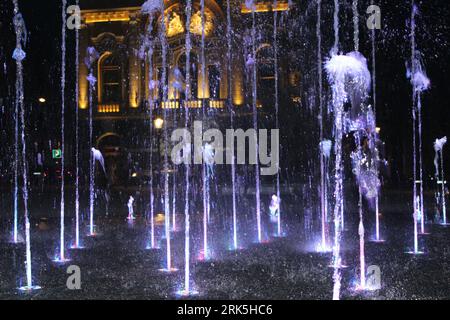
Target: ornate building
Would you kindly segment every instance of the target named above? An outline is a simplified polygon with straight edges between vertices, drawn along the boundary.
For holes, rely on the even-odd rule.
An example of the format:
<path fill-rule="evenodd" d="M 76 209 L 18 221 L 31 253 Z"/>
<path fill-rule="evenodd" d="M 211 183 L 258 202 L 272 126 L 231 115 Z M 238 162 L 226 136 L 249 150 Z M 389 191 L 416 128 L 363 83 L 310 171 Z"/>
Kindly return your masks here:
<path fill-rule="evenodd" d="M 184 1 L 169 0 L 164 2 L 165 29 L 167 45 L 167 100 L 163 96 L 159 84 L 162 77 L 163 64 L 159 34 L 161 23 L 161 14 L 149 21 L 149 17 L 141 13 L 142 0 L 83 1 L 79 4 L 82 10 L 82 29 L 80 34 L 79 107 L 87 115 L 89 95 L 88 70 L 84 63 L 88 46 L 94 46 L 100 55 L 92 71 L 97 80 L 93 108 L 96 145 L 104 152 L 108 161 L 115 157 L 114 166 L 120 166 L 118 158 L 127 159 L 129 167 L 143 159 L 148 147 L 143 149 L 142 132 L 148 129 L 149 115 L 149 99 L 155 102 L 155 117 L 165 107 L 171 117 L 168 125 L 176 125 L 176 116 L 181 113 L 186 102 L 194 115 L 204 107 L 215 112 L 214 119 L 219 119 L 228 112 L 229 107 L 236 108 L 239 118 L 251 110 L 244 105 L 251 104 L 251 90 L 247 59 L 251 51 L 247 44 L 250 36 L 252 11 L 246 8 L 244 1 L 230 1 L 232 6 L 230 21 L 233 27 L 231 74 L 228 74 L 227 43 L 227 1 L 205 0 L 205 29 L 204 73 L 201 58 L 202 21 L 200 1 L 193 1 L 191 22 L 189 28 L 192 41 L 191 60 L 191 98 L 187 102 L 184 96 L 185 89 L 183 82 L 186 63 L 185 41 L 186 37 L 186 17 Z M 274 78 L 273 49 L 271 45 L 273 30 L 272 10 L 288 13 L 289 5 L 284 1 L 278 1 L 276 8 L 271 1 L 258 1 L 256 7 L 256 14 L 267 15 L 267 27 L 258 26 L 257 60 L 258 82 L 258 105 L 263 110 L 273 102 Z M 152 47 L 153 55 L 150 55 L 146 41 L 149 37 L 154 39 Z M 295 74 L 280 77 L 281 81 L 295 81 Z M 148 34 L 150 22 L 152 31 Z M 111 171 L 111 176 L 118 175 Z"/>

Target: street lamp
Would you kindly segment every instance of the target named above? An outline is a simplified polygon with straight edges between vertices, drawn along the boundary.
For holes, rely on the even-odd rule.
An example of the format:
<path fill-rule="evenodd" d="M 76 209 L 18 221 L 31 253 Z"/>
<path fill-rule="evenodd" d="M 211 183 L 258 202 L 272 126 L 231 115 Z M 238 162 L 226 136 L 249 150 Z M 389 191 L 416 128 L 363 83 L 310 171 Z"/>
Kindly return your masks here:
<path fill-rule="evenodd" d="M 41 97 L 37 100 L 41 103 L 45 103 L 46 101 L 46 99 L 42 97 Z"/>
<path fill-rule="evenodd" d="M 164 120 L 158 117 L 158 119 L 157 117 L 154 121 L 154 124 L 155 128 L 159 130 L 163 128 L 164 122 Z"/>

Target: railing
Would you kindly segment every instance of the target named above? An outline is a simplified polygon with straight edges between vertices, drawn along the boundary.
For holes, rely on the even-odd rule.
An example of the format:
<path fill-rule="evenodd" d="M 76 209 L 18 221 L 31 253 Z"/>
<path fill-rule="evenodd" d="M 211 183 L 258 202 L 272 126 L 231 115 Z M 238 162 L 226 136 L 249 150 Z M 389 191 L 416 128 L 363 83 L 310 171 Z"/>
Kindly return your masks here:
<path fill-rule="evenodd" d="M 187 101 L 176 99 L 178 100 L 172 100 L 164 101 L 160 103 L 156 103 L 157 107 L 164 109 L 178 109 L 187 107 L 191 109 L 201 109 L 204 104 L 210 108 L 217 109 L 225 109 L 225 100 L 216 99 L 192 100 Z"/>
<path fill-rule="evenodd" d="M 199 99 L 186 101 L 181 99 L 174 99 L 161 102 L 155 100 L 155 108 L 168 109 L 183 109 L 186 107 L 190 109 L 202 109 L 204 106 L 208 108 L 215 109 L 225 109 L 226 105 L 226 100 L 218 99 Z M 99 104 L 97 109 L 98 113 L 105 114 L 117 114 L 127 110 L 123 105 L 119 104 Z M 132 110 L 139 113 L 139 110 L 144 110 L 141 108 L 133 108 Z"/>
<path fill-rule="evenodd" d="M 98 112 L 101 113 L 119 113 L 120 111 L 120 105 L 118 104 L 100 104 L 102 105 L 98 105 Z"/>

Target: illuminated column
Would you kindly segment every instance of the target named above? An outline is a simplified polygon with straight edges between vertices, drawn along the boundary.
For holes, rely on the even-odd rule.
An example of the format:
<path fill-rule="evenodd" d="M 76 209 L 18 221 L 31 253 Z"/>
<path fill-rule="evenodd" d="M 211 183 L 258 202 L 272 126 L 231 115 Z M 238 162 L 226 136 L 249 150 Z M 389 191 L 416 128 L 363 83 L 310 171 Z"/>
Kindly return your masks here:
<path fill-rule="evenodd" d="M 135 108 L 139 107 L 141 99 L 140 92 L 140 71 L 141 71 L 139 59 L 136 54 L 137 44 L 136 37 L 132 34 L 129 41 L 129 101 L 129 105 L 131 108 Z M 130 28 L 135 29 L 137 23 L 135 19 L 130 20 Z M 134 34 L 134 32 L 131 33 Z"/>
<path fill-rule="evenodd" d="M 177 99 L 177 93 L 173 85 L 175 78 L 174 73 L 172 68 L 169 72 L 168 80 L 169 86 L 168 96 L 169 100 Z"/>
<path fill-rule="evenodd" d="M 147 58 L 144 63 L 144 84 L 145 100 L 148 100 L 150 96 L 149 81 L 149 62 L 148 58 Z"/>
<path fill-rule="evenodd" d="M 202 65 L 200 64 L 199 63 L 198 74 L 198 98 L 201 99 L 205 99 L 210 97 L 209 86 L 209 77 L 208 68 L 206 64 L 205 71 L 205 79 L 203 79 L 202 69 Z"/>
<path fill-rule="evenodd" d="M 88 71 L 87 67 L 84 62 L 85 60 L 88 43 L 88 34 L 87 30 L 86 25 L 82 25 L 81 28 L 80 35 L 79 58 L 79 109 L 88 109 L 88 80 L 87 82 Z"/>
<path fill-rule="evenodd" d="M 243 68 L 241 64 L 240 65 L 240 61 L 235 61 L 235 63 L 233 63 L 232 73 L 231 78 L 232 76 L 232 92 L 233 104 L 238 105 L 240 105 L 239 106 L 244 104 L 244 100 L 243 83 L 244 83 L 243 72 L 242 73 Z"/>

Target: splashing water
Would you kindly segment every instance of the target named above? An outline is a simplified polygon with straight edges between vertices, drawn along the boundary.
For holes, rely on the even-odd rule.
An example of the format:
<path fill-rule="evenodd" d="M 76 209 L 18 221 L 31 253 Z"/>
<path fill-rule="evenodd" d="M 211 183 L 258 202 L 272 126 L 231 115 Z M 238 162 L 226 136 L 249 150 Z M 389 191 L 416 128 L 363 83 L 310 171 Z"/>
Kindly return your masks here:
<path fill-rule="evenodd" d="M 104 158 L 101 152 L 97 149 L 93 147 L 91 150 L 93 156 L 94 162 L 97 161 L 99 162 L 104 173 L 106 174 L 106 170 Z"/>
<path fill-rule="evenodd" d="M 94 199 L 95 185 L 94 187 L 95 179 L 95 165 L 97 161 L 99 162 L 102 168 L 104 173 L 106 174 L 106 172 L 103 155 L 102 155 L 100 151 L 92 147 L 90 153 L 91 157 L 90 166 L 90 236 L 95 236 L 96 234 L 95 230 L 94 229 Z M 90 129 L 90 133 L 92 133 L 92 126 Z M 93 121 L 90 118 L 90 122 Z M 90 127 L 92 124 L 91 122 Z"/>
<path fill-rule="evenodd" d="M 128 215 L 127 219 L 130 220 L 135 220 L 133 205 L 135 200 L 133 196 L 130 196 L 130 197 L 127 204 L 128 210 Z"/>
<path fill-rule="evenodd" d="M 280 211 L 280 207 L 281 199 L 276 195 L 272 195 L 271 201 L 269 206 L 270 218 L 271 222 L 276 223 L 278 222 L 279 218 Z"/>
<path fill-rule="evenodd" d="M 335 198 L 334 219 L 334 239 L 333 256 L 334 278 L 333 299 L 338 300 L 340 296 L 341 280 L 340 266 L 342 261 L 341 254 L 340 245 L 342 234 L 343 198 L 343 173 L 342 144 L 344 129 L 344 103 L 350 100 L 353 107 L 357 107 L 359 103 L 367 93 L 370 87 L 371 77 L 367 67 L 367 63 L 364 57 L 360 54 L 356 52 L 352 52 L 346 55 L 333 55 L 325 64 L 329 82 L 332 87 L 332 100 L 334 115 L 335 127 L 334 125 L 335 146 L 334 150 L 336 155 L 335 166 L 335 189 L 334 194 Z"/>
<path fill-rule="evenodd" d="M 144 14 L 153 15 L 157 13 L 162 11 L 163 6 L 163 2 L 162 2 L 159 0 L 148 0 L 142 5 L 141 10 L 141 12 Z"/>

